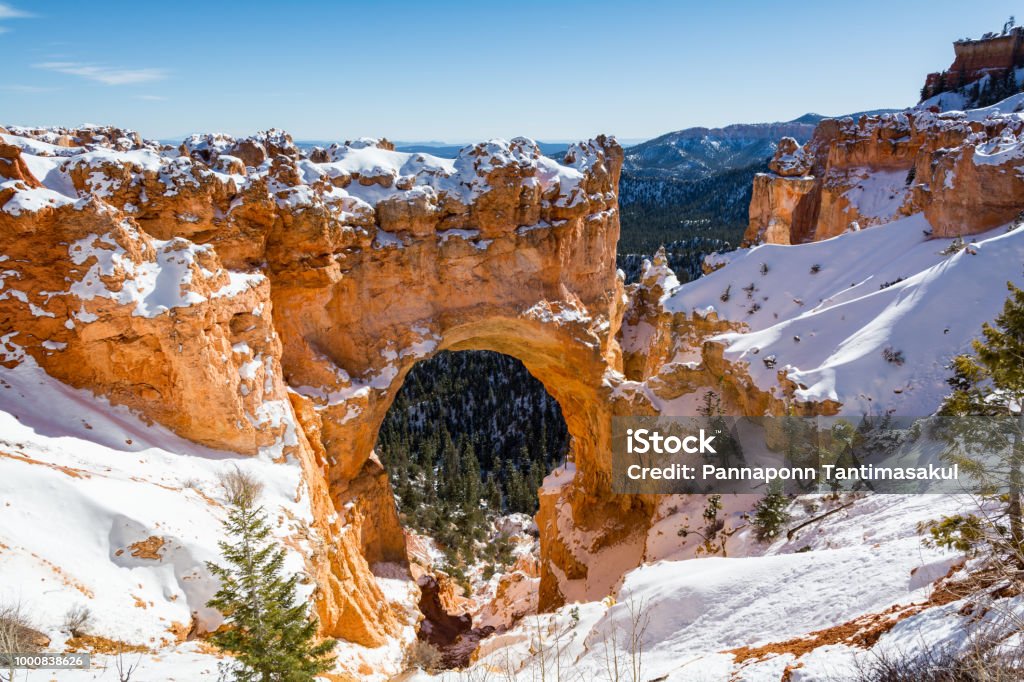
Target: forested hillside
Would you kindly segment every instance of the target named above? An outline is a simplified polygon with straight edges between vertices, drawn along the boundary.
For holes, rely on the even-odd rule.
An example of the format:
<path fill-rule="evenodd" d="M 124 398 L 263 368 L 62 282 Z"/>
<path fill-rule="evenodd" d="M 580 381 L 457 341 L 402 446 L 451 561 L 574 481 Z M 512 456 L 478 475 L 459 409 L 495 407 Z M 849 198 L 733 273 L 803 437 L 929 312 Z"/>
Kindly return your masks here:
<path fill-rule="evenodd" d="M 738 245 L 746 226 L 754 174 L 767 170 L 767 158 L 754 164 L 695 179 L 648 177 L 624 173 L 620 182 L 621 233 L 618 250 L 620 267 L 626 274 L 628 282 L 636 281 L 643 258 L 651 256 L 660 246 L 665 245 L 669 264 L 683 283 L 700 276 L 700 266 L 705 254 L 733 250 Z"/>
<path fill-rule="evenodd" d="M 791 121 L 768 123 L 738 123 L 719 128 L 692 127 L 667 133 L 625 149 L 624 172 L 642 177 L 668 179 L 694 179 L 718 174 L 757 163 L 773 154 L 779 140 L 786 136 L 793 137 L 802 142 L 809 138 L 817 123 L 824 117 L 818 114 L 809 113 Z"/>

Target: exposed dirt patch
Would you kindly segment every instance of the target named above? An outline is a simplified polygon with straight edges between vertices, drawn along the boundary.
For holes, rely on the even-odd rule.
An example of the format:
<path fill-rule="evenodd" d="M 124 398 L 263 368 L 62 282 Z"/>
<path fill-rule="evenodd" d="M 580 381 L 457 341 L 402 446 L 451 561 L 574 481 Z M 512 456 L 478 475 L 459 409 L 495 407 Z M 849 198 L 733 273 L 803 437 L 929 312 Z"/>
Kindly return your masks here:
<path fill-rule="evenodd" d="M 95 635 L 85 635 L 67 640 L 66 646 L 69 651 L 88 651 L 94 653 L 110 654 L 127 653 L 150 653 L 149 649 L 145 646 L 132 644 Z"/>
<path fill-rule="evenodd" d="M 35 459 L 23 453 L 17 453 L 13 454 L 6 452 L 0 451 L 0 457 L 35 465 L 43 466 L 65 474 L 74 478 L 89 478 L 91 475 L 83 470 L 54 464 Z"/>
<path fill-rule="evenodd" d="M 157 560 L 161 560 L 160 551 L 165 543 L 165 539 L 158 536 L 151 536 L 128 546 L 131 551 L 131 556 L 142 559 Z"/>
<path fill-rule="evenodd" d="M 809 633 L 803 636 L 754 647 L 740 647 L 722 652 L 734 655 L 737 664 L 763 660 L 773 656 L 789 654 L 799 658 L 822 646 L 839 644 L 864 649 L 872 647 L 880 637 L 901 621 L 930 608 L 950 603 L 993 584 L 989 580 L 986 586 L 984 576 L 976 574 L 954 582 L 950 577 L 963 567 L 961 563 L 952 567 L 947 575 L 937 581 L 929 598 L 922 602 L 895 605 L 881 612 L 864 615 L 838 625 Z"/>

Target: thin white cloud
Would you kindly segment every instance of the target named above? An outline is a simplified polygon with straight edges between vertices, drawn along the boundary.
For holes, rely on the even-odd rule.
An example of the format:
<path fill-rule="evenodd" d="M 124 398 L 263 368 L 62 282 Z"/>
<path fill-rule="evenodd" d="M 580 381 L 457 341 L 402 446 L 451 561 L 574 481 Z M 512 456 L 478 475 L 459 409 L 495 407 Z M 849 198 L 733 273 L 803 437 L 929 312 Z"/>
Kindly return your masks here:
<path fill-rule="evenodd" d="M 165 101 L 168 99 L 163 96 L 147 94 L 137 95 L 136 98 L 141 100 L 148 101 Z"/>
<path fill-rule="evenodd" d="M 32 18 L 36 15 L 16 8 L 6 3 L 0 2 L 0 21 L 4 21 L 12 19 Z M 6 26 L 0 25 L 0 34 L 8 33 L 11 29 Z"/>
<path fill-rule="evenodd" d="M 20 84 L 0 85 L 0 90 L 12 92 L 31 93 L 39 93 L 56 91 L 56 88 Z"/>
<path fill-rule="evenodd" d="M 33 67 L 81 77 L 108 85 L 119 85 L 136 84 L 157 81 L 166 78 L 167 74 L 165 69 L 147 68 L 133 69 L 66 61 L 52 61 L 35 64 Z"/>
<path fill-rule="evenodd" d="M 0 3 L 0 20 L 6 19 L 25 18 L 30 18 L 34 16 L 33 14 L 18 9 L 6 3 Z"/>

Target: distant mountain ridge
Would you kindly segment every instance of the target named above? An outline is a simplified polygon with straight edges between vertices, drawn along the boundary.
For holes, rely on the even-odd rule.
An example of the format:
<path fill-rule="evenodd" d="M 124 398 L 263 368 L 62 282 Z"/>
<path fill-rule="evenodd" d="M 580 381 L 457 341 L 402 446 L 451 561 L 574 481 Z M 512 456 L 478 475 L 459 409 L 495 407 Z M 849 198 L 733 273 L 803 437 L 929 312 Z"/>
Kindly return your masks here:
<path fill-rule="evenodd" d="M 668 133 L 626 149 L 623 173 L 645 178 L 694 180 L 737 168 L 749 166 L 764 161 L 773 155 L 779 138 L 790 136 L 802 144 L 808 140 L 819 122 L 829 117 L 814 113 L 807 113 L 793 120 L 784 122 L 731 124 L 720 128 L 694 127 Z M 855 116 L 892 111 L 891 109 L 849 114 Z"/>

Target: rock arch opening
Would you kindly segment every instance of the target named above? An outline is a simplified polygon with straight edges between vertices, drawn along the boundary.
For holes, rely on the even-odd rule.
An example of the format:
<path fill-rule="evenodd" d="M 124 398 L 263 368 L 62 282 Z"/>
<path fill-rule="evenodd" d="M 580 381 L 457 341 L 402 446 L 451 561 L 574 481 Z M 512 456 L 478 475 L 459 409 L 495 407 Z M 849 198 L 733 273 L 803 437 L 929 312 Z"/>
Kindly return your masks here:
<path fill-rule="evenodd" d="M 539 491 L 548 472 L 567 463 L 570 453 L 570 435 L 558 403 L 518 359 L 494 351 L 445 351 L 415 364 L 405 377 L 382 422 L 374 449 L 389 477 L 401 523 L 406 530 L 409 561 L 422 591 L 420 639 L 440 651 L 443 665 L 456 666 L 464 664 L 479 638 L 537 609 L 539 589 L 539 533 L 534 520 L 539 508 Z"/>
<path fill-rule="evenodd" d="M 405 378 L 379 430 L 375 451 L 389 474 L 405 526 L 427 533 L 450 548 L 448 560 L 454 566 L 477 559 L 478 549 L 458 546 L 470 539 L 479 539 L 477 532 L 485 515 L 518 513 L 534 516 L 538 507 L 537 489 L 550 469 L 566 462 L 569 454 L 569 433 L 558 404 L 516 358 L 491 351 L 446 351 L 416 364 Z M 454 556 L 457 549 L 465 549 L 466 557 Z M 462 521 L 453 528 L 452 521 Z"/>

